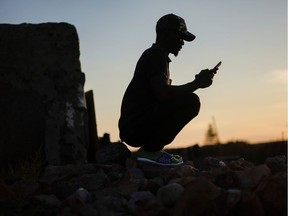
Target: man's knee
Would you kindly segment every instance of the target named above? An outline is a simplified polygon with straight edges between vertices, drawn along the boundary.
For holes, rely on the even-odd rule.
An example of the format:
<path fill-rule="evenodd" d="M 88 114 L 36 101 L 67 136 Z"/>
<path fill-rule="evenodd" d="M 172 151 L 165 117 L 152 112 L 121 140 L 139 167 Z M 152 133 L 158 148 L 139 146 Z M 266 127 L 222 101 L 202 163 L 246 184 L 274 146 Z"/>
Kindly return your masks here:
<path fill-rule="evenodd" d="M 190 98 L 191 96 L 191 101 L 196 104 L 200 106 L 200 99 L 198 95 L 194 93 L 189 94 Z"/>
<path fill-rule="evenodd" d="M 198 115 L 198 114 L 200 110 L 201 104 L 200 99 L 198 95 L 194 93 L 190 93 L 192 94 L 187 94 L 186 97 L 186 101 L 185 99 L 186 103 L 187 109 L 192 110 L 192 112 L 194 116 Z"/>
<path fill-rule="evenodd" d="M 199 96 L 194 93 L 193 94 L 194 100 L 193 98 L 195 105 L 195 107 L 197 108 L 197 112 L 198 114 L 201 106 L 201 104 Z"/>

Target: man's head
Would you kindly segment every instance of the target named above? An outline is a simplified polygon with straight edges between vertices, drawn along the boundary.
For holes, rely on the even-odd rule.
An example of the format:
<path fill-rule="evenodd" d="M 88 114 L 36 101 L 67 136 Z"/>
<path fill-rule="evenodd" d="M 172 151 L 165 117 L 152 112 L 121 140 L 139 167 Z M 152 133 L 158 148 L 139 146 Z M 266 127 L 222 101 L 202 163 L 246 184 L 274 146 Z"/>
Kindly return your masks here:
<path fill-rule="evenodd" d="M 188 41 L 192 41 L 195 39 L 195 35 L 194 35 L 188 31 L 187 32 L 187 28 L 184 19 L 176 15 L 172 14 L 168 14 L 166 15 L 165 15 L 159 19 L 156 25 L 156 32 L 157 34 L 163 32 L 161 31 L 165 31 L 170 30 L 179 32 L 183 40 Z"/>
<path fill-rule="evenodd" d="M 187 28 L 184 19 L 176 15 L 172 14 L 167 14 L 160 18 L 157 23 L 156 26 L 157 42 L 160 43 L 165 46 L 165 48 L 169 53 L 173 53 L 177 57 L 178 53 L 184 44 L 184 40 L 187 41 L 193 41 L 195 38 L 195 36 L 187 30 Z"/>

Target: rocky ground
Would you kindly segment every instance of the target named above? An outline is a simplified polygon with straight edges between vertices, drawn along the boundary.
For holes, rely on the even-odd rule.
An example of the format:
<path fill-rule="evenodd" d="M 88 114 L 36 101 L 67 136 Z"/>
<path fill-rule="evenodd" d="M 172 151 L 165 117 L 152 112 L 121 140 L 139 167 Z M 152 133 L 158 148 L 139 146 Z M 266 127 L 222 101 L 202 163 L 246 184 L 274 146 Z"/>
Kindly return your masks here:
<path fill-rule="evenodd" d="M 242 158 L 228 162 L 224 162 L 212 157 L 205 157 L 200 161 L 199 166 L 195 167 L 192 161 L 187 161 L 181 166 L 167 168 L 137 164 L 125 149 L 123 154 L 116 154 L 125 148 L 118 144 L 109 149 L 98 152 L 99 160 L 95 163 L 77 165 L 55 166 L 50 165 L 46 166 L 39 178 L 35 179 L 7 176 L 0 180 L 0 216 L 86 216 L 123 216 L 127 215 L 146 216 L 168 215 L 175 216 L 207 216 L 228 215 L 245 216 L 249 215 L 266 216 L 272 215 L 283 216 L 287 214 L 287 167 L 286 156 L 279 156 L 267 158 L 264 164 L 256 165 Z"/>

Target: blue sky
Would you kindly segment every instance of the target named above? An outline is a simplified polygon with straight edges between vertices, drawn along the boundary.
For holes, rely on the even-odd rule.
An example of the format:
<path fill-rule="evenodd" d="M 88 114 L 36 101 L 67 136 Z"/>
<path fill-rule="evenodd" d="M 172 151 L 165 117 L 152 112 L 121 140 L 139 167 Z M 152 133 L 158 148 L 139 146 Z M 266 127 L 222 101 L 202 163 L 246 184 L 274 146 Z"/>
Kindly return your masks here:
<path fill-rule="evenodd" d="M 21 23 L 68 22 L 76 27 L 79 37 L 81 54 L 80 58 L 82 70 L 86 76 L 85 90 L 93 90 L 95 103 L 98 132 L 101 137 L 104 132 L 110 133 L 112 141 L 119 140 L 117 124 L 120 113 L 121 99 L 134 71 L 135 65 L 141 53 L 155 41 L 155 24 L 162 15 L 169 13 L 174 13 L 184 18 L 189 31 L 196 35 L 196 39 L 192 43 L 187 42 L 177 57 L 171 56 L 170 72 L 174 84 L 182 84 L 192 81 L 196 73 L 203 69 L 211 68 L 219 61 L 224 62 L 214 80 L 214 84 L 209 88 L 196 91 L 202 102 L 202 107 L 198 117 L 188 124 L 169 147 L 177 147 L 203 143 L 208 124 L 212 122 L 212 117 L 215 117 L 221 142 L 238 139 L 253 142 L 269 141 L 281 138 L 282 132 L 287 138 L 287 0 L 244 0 L 240 1 L 222 0 L 181 0 L 177 1 L 167 0 L 145 0 L 140 1 L 132 0 L 87 0 L 83 1 L 77 0 L 0 0 L 0 23 L 7 23 L 16 24 Z"/>

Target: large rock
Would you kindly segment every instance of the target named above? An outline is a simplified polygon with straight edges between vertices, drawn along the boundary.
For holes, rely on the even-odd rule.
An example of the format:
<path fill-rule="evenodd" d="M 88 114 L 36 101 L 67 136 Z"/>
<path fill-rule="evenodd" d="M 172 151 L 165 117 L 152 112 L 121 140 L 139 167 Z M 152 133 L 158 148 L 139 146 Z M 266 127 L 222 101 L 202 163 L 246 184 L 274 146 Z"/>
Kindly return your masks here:
<path fill-rule="evenodd" d="M 127 159 L 131 157 L 131 153 L 129 149 L 128 149 L 126 145 L 120 142 L 117 142 L 113 143 L 108 143 L 102 146 L 102 148 L 97 151 L 96 154 L 96 162 L 100 164 L 119 164 L 125 166 L 126 162 Z"/>
<path fill-rule="evenodd" d="M 221 194 L 221 190 L 215 186 L 215 185 L 203 178 L 199 178 L 194 181 L 191 182 L 186 188 L 179 198 L 175 206 L 173 216 L 184 216 L 193 215 L 197 216 L 206 215 L 212 215 L 212 213 L 215 209 L 214 208 L 214 200 Z"/>
<path fill-rule="evenodd" d="M 87 145 L 86 112 L 83 85 L 84 87 L 85 77 L 81 70 L 79 58 L 79 43 L 76 29 L 71 24 L 63 23 L 24 24 L 16 25 L 0 24 L 0 45 L 1 49 L 0 54 L 0 134 L 0 164 L 11 164 L 17 161 L 33 157 L 36 151 L 40 149 L 45 156 L 48 163 L 56 165 L 61 165 L 69 163 L 81 163 L 85 162 L 85 145 Z"/>
<path fill-rule="evenodd" d="M 267 178 L 270 174 L 270 169 L 265 165 L 260 165 L 254 167 L 248 168 L 244 170 L 238 171 L 233 171 L 229 170 L 225 171 L 217 176 L 214 182 L 216 185 L 226 189 L 234 188 L 241 189 L 254 189 L 259 183 Z"/>
<path fill-rule="evenodd" d="M 258 186 L 257 190 L 256 190 L 263 205 L 263 207 L 266 213 L 266 215 L 270 216 L 275 215 L 283 216 L 287 215 L 287 170 L 284 171 L 275 173 L 275 174 L 270 176 Z"/>

